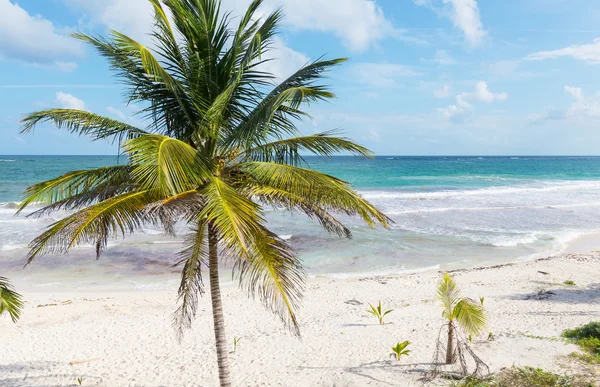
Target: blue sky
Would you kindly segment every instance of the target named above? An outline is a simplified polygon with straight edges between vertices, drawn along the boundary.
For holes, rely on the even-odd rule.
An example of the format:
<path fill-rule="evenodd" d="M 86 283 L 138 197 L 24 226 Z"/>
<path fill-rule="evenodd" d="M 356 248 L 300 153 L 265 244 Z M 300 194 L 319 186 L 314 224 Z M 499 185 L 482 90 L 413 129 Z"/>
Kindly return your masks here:
<path fill-rule="evenodd" d="M 338 96 L 332 103 L 310 106 L 311 119 L 300 125 L 305 133 L 337 129 L 381 155 L 514 154 L 600 154 L 600 2 L 585 0 L 306 0 L 265 0 L 264 13 L 281 4 L 287 14 L 270 69 L 281 78 L 308 61 L 325 54 L 329 57 L 349 57 L 351 61 L 331 73 L 328 82 Z M 0 79 L 0 154 L 116 154 L 116 144 L 93 143 L 47 125 L 40 125 L 33 135 L 19 135 L 19 120 L 25 113 L 52 107 L 80 108 L 142 125 L 134 115 L 136 107 L 123 104 L 119 83 L 111 74 L 106 63 L 91 49 L 70 38 L 68 34 L 75 31 L 103 34 L 110 27 L 147 43 L 151 13 L 147 0 L 0 0 L 0 72 L 6 75 Z M 250 0 L 223 0 L 223 6 L 238 16 Z"/>

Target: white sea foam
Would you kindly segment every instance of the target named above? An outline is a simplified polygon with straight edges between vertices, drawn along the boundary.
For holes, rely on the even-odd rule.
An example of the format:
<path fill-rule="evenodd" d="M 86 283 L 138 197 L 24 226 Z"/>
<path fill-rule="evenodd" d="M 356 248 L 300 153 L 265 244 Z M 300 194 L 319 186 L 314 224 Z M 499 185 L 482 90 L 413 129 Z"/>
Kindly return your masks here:
<path fill-rule="evenodd" d="M 513 194 L 534 194 L 557 191 L 575 191 L 589 189 L 600 189 L 600 181 L 587 181 L 577 182 L 555 181 L 551 183 L 544 183 L 537 186 L 518 186 L 496 187 L 489 187 L 477 189 L 455 190 L 448 190 L 432 192 L 411 192 L 389 191 L 362 191 L 361 193 L 364 198 L 369 200 L 380 199 L 445 199 L 453 197 L 478 196 L 500 195 Z"/>

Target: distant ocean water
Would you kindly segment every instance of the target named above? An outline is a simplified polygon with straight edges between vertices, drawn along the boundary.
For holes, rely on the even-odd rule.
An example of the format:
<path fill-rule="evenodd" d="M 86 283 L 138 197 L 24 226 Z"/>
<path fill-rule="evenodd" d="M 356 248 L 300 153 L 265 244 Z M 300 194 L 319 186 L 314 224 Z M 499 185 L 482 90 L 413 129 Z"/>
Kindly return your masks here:
<path fill-rule="evenodd" d="M 353 230 L 354 238 L 350 241 L 329 235 L 315 222 L 298 213 L 283 211 L 268 211 L 268 219 L 273 230 L 292 244 L 303 259 L 310 274 L 325 274 L 342 276 L 465 266 L 527 259 L 560 252 L 567 242 L 581 235 L 600 231 L 600 157 L 401 157 L 381 156 L 371 160 L 354 157 L 306 158 L 310 167 L 347 180 L 367 199 L 376 205 L 395 221 L 390 230 L 370 229 L 359 221 L 340 216 Z M 72 170 L 115 164 L 119 161 L 113 156 L 0 156 L 0 273 L 20 271 L 28 242 L 63 213 L 40 219 L 28 219 L 23 216 L 14 216 L 16 203 L 22 200 L 21 193 L 27 186 Z M 160 230 L 149 227 L 137 235 L 111 241 L 107 252 L 99 262 L 94 261 L 93 247 L 82 247 L 65 256 L 42 256 L 22 274 L 37 277 L 43 273 L 45 282 L 62 281 L 65 275 L 81 278 L 81 273 L 120 280 L 129 279 L 138 274 L 158 274 L 172 271 L 181 240 L 164 235 Z"/>

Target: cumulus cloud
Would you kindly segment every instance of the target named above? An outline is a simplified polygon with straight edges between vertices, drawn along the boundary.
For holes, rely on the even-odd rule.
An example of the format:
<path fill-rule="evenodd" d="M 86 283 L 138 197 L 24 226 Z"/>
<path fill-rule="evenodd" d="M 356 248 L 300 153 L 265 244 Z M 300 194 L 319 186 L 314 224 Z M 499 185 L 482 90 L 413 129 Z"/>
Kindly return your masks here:
<path fill-rule="evenodd" d="M 430 59 L 421 58 L 420 61 L 424 63 L 434 63 L 442 65 L 452 65 L 457 63 L 457 61 L 453 58 L 450 55 L 446 50 L 437 50 L 434 56 L 434 58 Z"/>
<path fill-rule="evenodd" d="M 353 66 L 352 71 L 360 83 L 366 84 L 372 87 L 393 87 L 397 82 L 397 78 L 418 76 L 423 74 L 405 65 L 388 63 L 360 63 Z"/>
<path fill-rule="evenodd" d="M 433 91 L 434 96 L 438 98 L 448 98 L 450 95 L 450 89 L 448 85 L 446 84 L 441 88 Z"/>
<path fill-rule="evenodd" d="M 583 117 L 600 118 L 600 91 L 591 96 L 586 96 L 581 88 L 568 85 L 564 87 L 565 91 L 573 97 L 574 101 L 567 110 L 567 114 L 572 117 L 579 118 Z"/>
<path fill-rule="evenodd" d="M 262 70 L 270 73 L 274 75 L 276 81 L 281 81 L 291 75 L 300 68 L 310 62 L 310 58 L 305 55 L 290 48 L 280 38 L 276 37 L 270 51 L 264 55 L 264 59 L 272 59 L 262 64 Z"/>
<path fill-rule="evenodd" d="M 405 31 L 395 28 L 385 16 L 383 10 L 372 0 L 266 0 L 258 16 L 265 15 L 282 5 L 286 16 L 284 20 L 285 25 L 295 29 L 328 32 L 337 36 L 345 46 L 354 51 L 363 51 L 384 38 L 393 37 L 404 40 L 419 43 L 419 39 L 408 36 Z M 152 21 L 152 9 L 148 0 L 111 0 L 99 1 L 77 0 L 65 0 L 71 5 L 88 12 L 92 21 L 131 35 L 137 39 L 147 39 L 147 33 Z M 222 6 L 223 10 L 232 10 L 232 16 L 240 16 L 247 8 L 251 0 L 224 0 Z"/>
<path fill-rule="evenodd" d="M 567 56 L 579 60 L 583 61 L 589 64 L 600 64 L 600 38 L 595 38 L 592 44 L 573 45 L 556 50 L 546 51 L 542 51 L 530 54 L 524 59 L 532 61 L 550 59 L 554 59 Z"/>
<path fill-rule="evenodd" d="M 83 55 L 82 45 L 77 41 L 69 37 L 65 31 L 57 27 L 50 21 L 38 15 L 31 15 L 17 4 L 7 0 L 0 0 L 0 59 L 18 60 L 39 65 L 53 65 L 62 70 L 74 70 L 73 65 L 64 65 L 71 62 L 64 62 L 65 58 L 75 58 Z"/>
<path fill-rule="evenodd" d="M 503 101 L 509 98 L 507 92 L 495 93 L 490 91 L 487 82 L 483 81 L 480 81 L 475 84 L 474 91 L 470 92 L 464 92 L 456 95 L 456 103 L 445 108 L 438 108 L 437 111 L 442 114 L 442 116 L 451 121 L 455 122 L 462 119 L 474 110 L 473 106 L 468 100 L 476 100 L 490 103 L 497 101 Z"/>
<path fill-rule="evenodd" d="M 81 100 L 70 94 L 59 91 L 56 94 L 56 101 L 62 108 L 69 109 L 82 110 L 86 110 L 85 103 Z"/>
<path fill-rule="evenodd" d="M 459 122 L 463 120 L 465 116 L 473 111 L 473 105 L 468 102 L 463 94 L 456 95 L 456 103 L 445 108 L 438 108 L 437 111 L 446 119 L 452 122 Z"/>
<path fill-rule="evenodd" d="M 440 16 L 448 18 L 452 21 L 454 27 L 460 30 L 469 46 L 476 47 L 482 44 L 487 34 L 483 26 L 479 9 L 478 4 L 476 0 L 442 0 L 442 6 L 435 0 L 413 0 L 414 5 L 426 7 L 432 10 Z"/>
<path fill-rule="evenodd" d="M 479 100 L 487 102 L 502 101 L 506 100 L 508 98 L 508 94 L 505 92 L 498 93 L 494 93 L 490 91 L 486 82 L 484 81 L 478 81 L 475 86 L 475 91 L 473 95 Z"/>
<path fill-rule="evenodd" d="M 455 27 L 462 31 L 468 44 L 473 47 L 479 46 L 483 41 L 487 33 L 483 28 L 477 2 L 476 0 L 443 0 L 444 4 L 451 4 L 453 9 L 450 17 Z"/>

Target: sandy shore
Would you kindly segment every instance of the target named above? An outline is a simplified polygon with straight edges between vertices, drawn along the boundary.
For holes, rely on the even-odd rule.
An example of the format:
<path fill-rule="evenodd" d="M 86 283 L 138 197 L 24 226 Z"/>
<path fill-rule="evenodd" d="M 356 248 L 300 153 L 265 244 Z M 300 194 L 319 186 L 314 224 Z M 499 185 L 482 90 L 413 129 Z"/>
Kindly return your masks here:
<path fill-rule="evenodd" d="M 435 299 L 435 285 L 441 274 L 436 271 L 414 274 L 357 279 L 337 279 L 319 278 L 309 281 L 300 317 L 303 338 L 299 340 L 285 332 L 276 319 L 234 286 L 225 286 L 224 293 L 227 331 L 233 347 L 233 337 L 241 337 L 236 353 L 230 355 L 235 386 L 410 386 L 423 384 L 418 380 L 430 367 L 437 334 L 442 322 L 441 309 Z M 215 386 L 217 380 L 212 328 L 208 298 L 203 298 L 194 327 L 179 344 L 171 327 L 171 314 L 175 308 L 175 291 L 77 292 L 21 289 L 27 302 L 22 320 L 15 326 L 6 318 L 1 319 L 0 386 L 32 386 L 77 385 L 77 377 L 87 386 Z M 475 298 L 484 297 L 489 317 L 489 329 L 495 340 L 487 341 L 487 334 L 474 340 L 472 346 L 493 371 L 512 365 L 526 365 L 564 372 L 571 363 L 568 357 L 577 347 L 557 339 L 561 331 L 599 318 L 600 312 L 600 252 L 583 254 L 569 254 L 531 262 L 460 271 L 453 273 L 465 295 Z M 369 304 L 380 300 L 385 308 L 394 309 L 384 326 L 378 325 L 376 319 L 365 311 Z M 399 362 L 390 358 L 392 344 L 404 340 L 411 340 L 411 354 Z M 552 291 L 547 299 L 531 298 L 540 291 Z M 564 280 L 573 280 L 577 286 L 563 285 Z"/>

